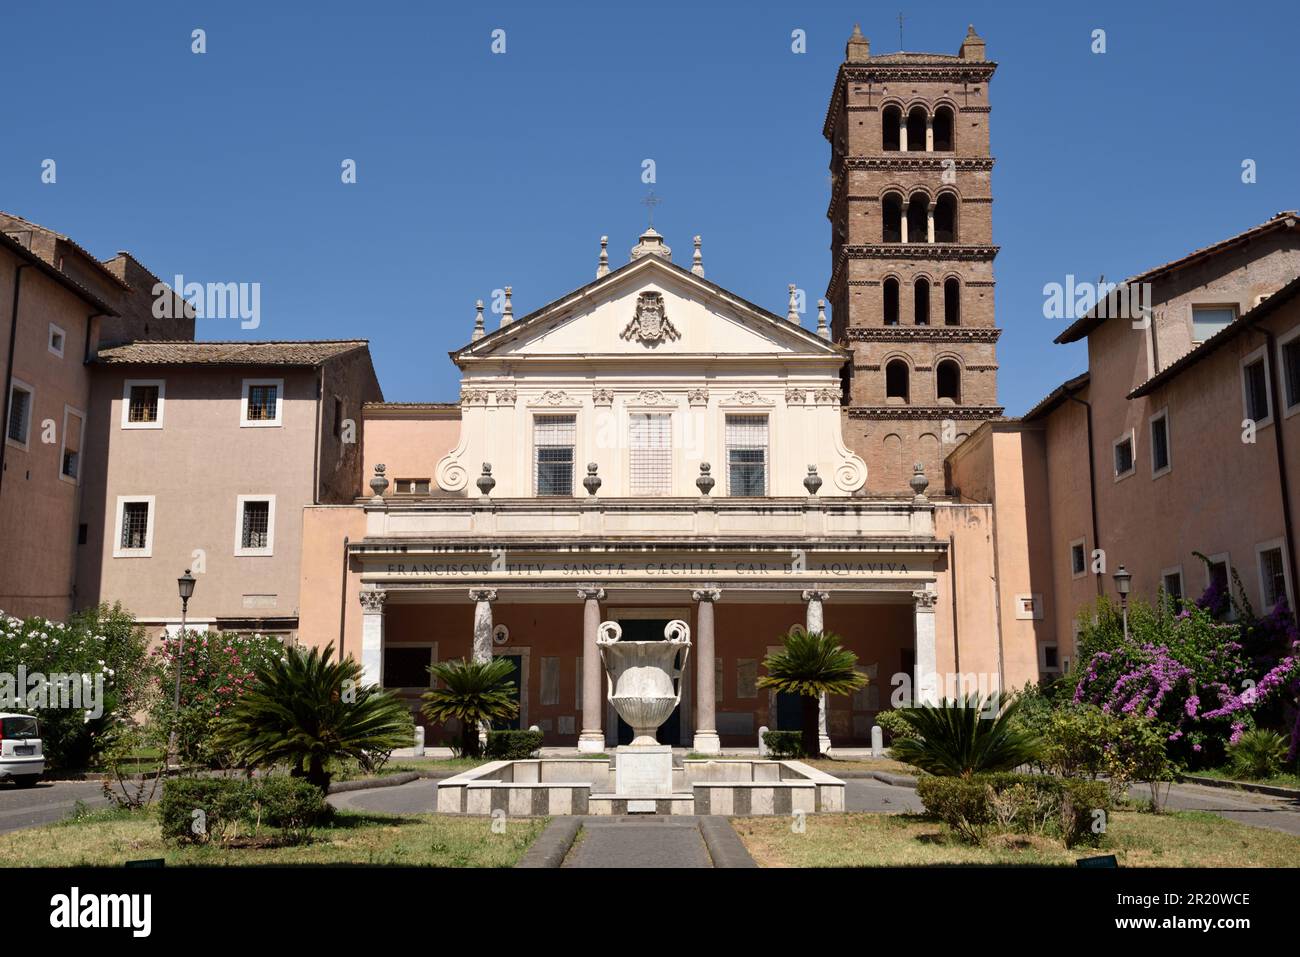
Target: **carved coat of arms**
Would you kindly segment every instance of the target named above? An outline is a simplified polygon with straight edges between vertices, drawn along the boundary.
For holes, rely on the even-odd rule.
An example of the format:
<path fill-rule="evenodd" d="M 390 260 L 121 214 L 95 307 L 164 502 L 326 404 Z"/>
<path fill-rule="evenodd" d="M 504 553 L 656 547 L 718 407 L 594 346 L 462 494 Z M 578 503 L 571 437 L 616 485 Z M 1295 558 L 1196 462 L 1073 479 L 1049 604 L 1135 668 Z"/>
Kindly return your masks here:
<path fill-rule="evenodd" d="M 635 315 L 620 335 L 623 339 L 635 339 L 647 345 L 656 345 L 666 340 L 676 340 L 681 336 L 666 316 L 663 297 L 659 292 L 643 292 L 638 297 Z"/>

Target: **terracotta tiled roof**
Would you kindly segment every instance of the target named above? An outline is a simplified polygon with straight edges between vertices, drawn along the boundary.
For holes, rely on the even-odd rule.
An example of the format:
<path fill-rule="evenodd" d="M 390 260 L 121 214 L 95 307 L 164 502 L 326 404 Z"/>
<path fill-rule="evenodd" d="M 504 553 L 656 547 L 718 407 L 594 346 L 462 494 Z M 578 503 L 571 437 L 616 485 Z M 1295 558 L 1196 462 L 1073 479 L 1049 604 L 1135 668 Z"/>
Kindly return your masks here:
<path fill-rule="evenodd" d="M 1021 421 L 1032 421 L 1050 412 L 1072 395 L 1088 385 L 1090 381 L 1090 372 L 1084 372 L 1059 386 L 1022 416 Z"/>
<path fill-rule="evenodd" d="M 1165 273 L 1185 267 L 1223 251 L 1229 247 L 1252 239 L 1266 232 L 1281 228 L 1293 228 L 1300 219 L 1300 210 L 1285 210 L 1276 214 L 1267 221 L 1228 238 L 1193 251 L 1180 258 L 1152 268 L 1123 280 L 1119 286 L 1149 281 Z M 1055 339 L 1055 343 L 1070 343 L 1085 337 L 1105 319 L 1095 316 L 1096 306 L 1073 323 Z"/>
<path fill-rule="evenodd" d="M 50 264 L 44 259 L 4 233 L 0 232 L 0 248 L 6 249 L 24 259 L 32 266 L 94 306 L 104 315 L 113 316 L 120 315 L 113 308 L 88 289 L 72 278 Z"/>
<path fill-rule="evenodd" d="M 127 343 L 99 351 L 95 361 L 106 364 L 193 365 L 270 365 L 315 367 L 330 359 L 354 350 L 368 348 L 368 340 L 356 340 L 237 342 L 142 341 Z"/>
<path fill-rule="evenodd" d="M 1148 395 L 1162 385 L 1256 324 L 1286 303 L 1300 294 L 1300 277 L 1297 277 L 1266 299 L 1259 305 L 1245 313 L 1169 365 L 1128 394 L 1127 398 L 1133 399 Z"/>
<path fill-rule="evenodd" d="M 54 230 L 31 221 L 12 213 L 2 213 L 35 230 L 39 230 L 53 235 L 57 240 L 67 243 L 84 256 L 90 263 L 101 271 L 115 283 L 128 290 L 132 289 L 129 283 L 116 275 L 100 260 L 70 237 Z"/>

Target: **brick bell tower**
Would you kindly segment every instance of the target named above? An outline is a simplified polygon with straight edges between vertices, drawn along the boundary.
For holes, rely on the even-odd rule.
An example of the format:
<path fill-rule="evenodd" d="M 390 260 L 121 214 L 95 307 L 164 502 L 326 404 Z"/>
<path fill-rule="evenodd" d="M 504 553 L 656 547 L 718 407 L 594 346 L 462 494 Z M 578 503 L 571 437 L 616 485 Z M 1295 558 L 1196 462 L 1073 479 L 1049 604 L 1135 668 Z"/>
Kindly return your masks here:
<path fill-rule="evenodd" d="M 837 76 L 823 129 L 831 147 L 832 197 L 828 212 L 832 227 L 832 273 L 826 296 L 832 308 L 832 339 L 852 349 L 852 364 L 844 373 L 846 443 L 868 463 L 867 494 L 906 494 L 914 463 L 922 463 L 933 494 L 945 490 L 944 458 L 982 422 L 1003 414 L 997 401 L 993 261 L 998 249 L 992 243 L 989 132 L 989 83 L 997 65 L 985 58 L 985 42 L 970 28 L 956 55 L 902 52 L 871 56 L 869 42 L 855 25 Z"/>

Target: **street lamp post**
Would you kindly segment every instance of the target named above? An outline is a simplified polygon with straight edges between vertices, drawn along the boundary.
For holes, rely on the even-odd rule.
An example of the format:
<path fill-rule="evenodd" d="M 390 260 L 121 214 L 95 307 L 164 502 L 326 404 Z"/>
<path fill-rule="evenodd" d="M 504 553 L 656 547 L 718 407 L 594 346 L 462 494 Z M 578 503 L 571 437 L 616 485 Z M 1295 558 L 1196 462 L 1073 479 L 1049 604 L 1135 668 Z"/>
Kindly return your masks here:
<path fill-rule="evenodd" d="M 181 626 L 178 636 L 174 698 L 174 712 L 173 727 L 169 737 L 168 754 L 168 765 L 177 763 L 178 757 L 176 749 L 178 728 L 180 717 L 180 697 L 182 660 L 188 603 L 194 592 L 196 580 L 191 574 L 190 569 L 186 569 L 184 574 L 177 579 L 178 591 L 182 604 Z"/>
<path fill-rule="evenodd" d="M 1123 626 L 1123 636 L 1126 642 L 1129 636 L 1127 613 L 1127 604 L 1131 583 L 1131 575 L 1121 563 L 1113 577 L 1120 597 Z"/>

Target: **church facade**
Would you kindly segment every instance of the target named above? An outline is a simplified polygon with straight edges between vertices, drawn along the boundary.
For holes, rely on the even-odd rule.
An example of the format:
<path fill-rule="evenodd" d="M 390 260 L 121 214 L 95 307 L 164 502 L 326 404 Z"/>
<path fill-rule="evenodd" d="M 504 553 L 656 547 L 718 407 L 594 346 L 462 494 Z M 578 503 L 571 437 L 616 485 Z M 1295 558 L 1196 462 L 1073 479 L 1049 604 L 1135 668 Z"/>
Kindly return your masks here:
<path fill-rule="evenodd" d="M 594 280 L 516 320 L 508 293 L 499 328 L 487 330 L 480 304 L 465 345 L 450 356 L 462 375 L 458 403 L 369 403 L 363 409 L 365 491 L 353 506 L 311 506 L 305 510 L 299 639 L 335 643 L 362 662 L 367 678 L 415 698 L 429 686 L 428 665 L 446 659 L 507 657 L 516 667 L 521 725 L 541 727 L 549 744 L 600 753 L 629 734 L 606 702 L 595 637 L 601 621 L 617 621 L 630 638 L 661 638 L 668 620 L 685 619 L 695 636 L 678 711 L 661 730 L 664 741 L 703 753 L 756 744 L 760 729 L 798 727 L 798 703 L 757 688 L 762 660 L 793 626 L 834 631 L 856 655 L 870 683 L 853 697 L 822 701 L 823 745 L 868 745 L 875 714 L 892 704 L 1023 685 L 1040 677 L 1048 624 L 1023 559 L 1027 517 L 1008 512 L 995 536 L 992 496 L 971 502 L 946 496 L 945 457 L 984 421 L 998 416 L 989 191 L 987 84 L 993 68 L 972 30 L 956 56 L 901 54 L 874 58 L 856 30 L 837 78 L 825 129 L 832 146 L 833 275 L 814 328 L 804 328 L 797 310 L 779 316 L 706 279 L 699 236 L 686 267 L 652 227 L 639 238 L 626 263 L 611 270 L 604 237 Z"/>

